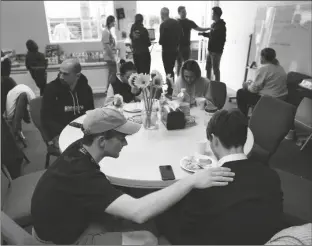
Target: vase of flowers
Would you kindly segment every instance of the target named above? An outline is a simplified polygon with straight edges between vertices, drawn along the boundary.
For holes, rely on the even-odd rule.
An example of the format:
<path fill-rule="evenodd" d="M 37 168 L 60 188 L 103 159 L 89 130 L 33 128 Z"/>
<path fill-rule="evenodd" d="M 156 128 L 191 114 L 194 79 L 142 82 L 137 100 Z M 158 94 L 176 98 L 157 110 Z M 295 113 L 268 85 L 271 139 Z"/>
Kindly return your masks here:
<path fill-rule="evenodd" d="M 129 81 L 130 86 L 134 88 L 138 88 L 142 90 L 142 102 L 143 106 L 142 115 L 142 122 L 145 129 L 158 129 L 158 111 L 159 107 L 157 97 L 158 99 L 162 88 L 164 84 L 161 74 L 158 71 L 154 70 L 149 74 L 139 74 L 135 73 L 130 76 Z"/>

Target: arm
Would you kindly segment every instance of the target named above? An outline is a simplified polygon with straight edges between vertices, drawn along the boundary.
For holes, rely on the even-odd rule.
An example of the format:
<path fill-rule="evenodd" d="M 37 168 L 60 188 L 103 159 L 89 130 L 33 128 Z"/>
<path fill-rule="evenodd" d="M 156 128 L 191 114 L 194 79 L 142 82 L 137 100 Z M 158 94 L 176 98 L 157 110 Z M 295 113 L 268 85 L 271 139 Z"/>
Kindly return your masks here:
<path fill-rule="evenodd" d="M 212 28 L 204 28 L 196 26 L 198 27 L 194 28 L 194 30 L 199 31 L 200 31 L 204 32 L 209 30 Z"/>
<path fill-rule="evenodd" d="M 224 186 L 233 180 L 233 178 L 219 176 L 234 176 L 233 172 L 229 175 L 228 168 L 220 168 L 213 168 L 200 171 L 176 182 L 168 187 L 145 196 L 139 199 L 132 198 L 131 196 L 125 194 L 119 197 L 106 208 L 105 212 L 131 220 L 137 223 L 143 223 L 152 217 L 157 215 L 163 212 L 179 201 L 185 196 L 194 188 L 202 189 L 214 186 Z"/>
<path fill-rule="evenodd" d="M 266 77 L 266 71 L 265 71 L 263 66 L 256 71 L 255 80 L 248 85 L 248 90 L 253 93 L 257 93 L 261 90 L 262 90 L 264 86 L 264 82 Z"/>
<path fill-rule="evenodd" d="M 160 26 L 160 33 L 159 44 L 162 45 L 163 43 L 164 35 L 164 31 L 163 22 Z"/>
<path fill-rule="evenodd" d="M 147 46 L 150 47 L 151 46 L 151 42 L 149 36 L 149 34 L 146 28 L 144 28 L 144 33 L 145 35 L 144 36 L 146 40 Z"/>

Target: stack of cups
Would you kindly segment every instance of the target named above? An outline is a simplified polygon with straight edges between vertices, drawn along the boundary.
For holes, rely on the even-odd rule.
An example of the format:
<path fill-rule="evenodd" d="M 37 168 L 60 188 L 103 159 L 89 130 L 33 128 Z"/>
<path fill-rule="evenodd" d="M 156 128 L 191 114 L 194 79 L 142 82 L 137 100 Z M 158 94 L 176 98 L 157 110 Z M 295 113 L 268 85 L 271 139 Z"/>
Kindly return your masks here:
<path fill-rule="evenodd" d="M 197 107 L 198 107 L 202 110 L 204 110 L 206 102 L 206 99 L 203 97 L 199 97 L 195 98 L 196 103 Z"/>

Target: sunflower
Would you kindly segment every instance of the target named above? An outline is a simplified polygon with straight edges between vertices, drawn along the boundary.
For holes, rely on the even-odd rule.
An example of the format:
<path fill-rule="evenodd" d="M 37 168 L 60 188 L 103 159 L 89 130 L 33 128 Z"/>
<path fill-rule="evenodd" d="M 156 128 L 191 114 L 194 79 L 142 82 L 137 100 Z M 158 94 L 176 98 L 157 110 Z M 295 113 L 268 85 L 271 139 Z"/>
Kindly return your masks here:
<path fill-rule="evenodd" d="M 143 89 L 147 87 L 148 85 L 149 87 L 150 81 L 150 75 L 148 74 L 141 74 L 143 73 L 139 74 L 136 80 L 134 81 L 134 85 L 139 88 Z"/>

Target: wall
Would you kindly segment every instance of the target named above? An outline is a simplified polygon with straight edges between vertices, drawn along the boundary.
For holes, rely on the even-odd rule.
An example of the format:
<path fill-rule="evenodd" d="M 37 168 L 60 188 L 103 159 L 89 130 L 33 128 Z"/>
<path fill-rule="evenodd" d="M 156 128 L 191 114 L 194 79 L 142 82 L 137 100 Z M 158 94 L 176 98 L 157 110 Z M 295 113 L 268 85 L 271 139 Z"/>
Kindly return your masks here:
<path fill-rule="evenodd" d="M 25 44 L 28 39 L 33 39 L 39 44 L 40 51 L 44 51 L 45 45 L 49 44 L 49 40 L 44 5 L 44 1 L 2 1 L 1 4 L 1 45 L 1 49 L 15 49 L 16 53 L 26 53 L 26 48 Z M 124 7 L 125 9 L 126 19 L 120 21 L 121 30 L 117 32 L 117 37 L 120 37 L 120 31 L 124 30 L 128 32 L 130 31 L 126 29 L 129 25 L 129 21 L 133 22 L 136 9 L 136 2 L 134 1 L 129 2 L 123 1 L 114 1 L 115 8 Z M 83 42 L 81 43 L 62 43 L 61 46 L 66 53 L 79 52 L 90 50 L 98 50 L 102 48 L 101 42 Z"/>

